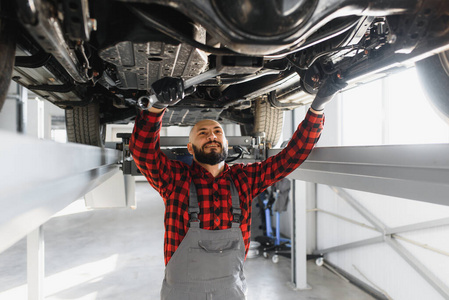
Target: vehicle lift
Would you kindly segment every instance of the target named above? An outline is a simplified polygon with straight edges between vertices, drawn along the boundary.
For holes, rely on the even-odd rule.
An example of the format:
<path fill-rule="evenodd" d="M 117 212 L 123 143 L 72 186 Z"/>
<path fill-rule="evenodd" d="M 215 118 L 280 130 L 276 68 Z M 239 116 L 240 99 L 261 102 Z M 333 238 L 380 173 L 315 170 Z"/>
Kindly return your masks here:
<path fill-rule="evenodd" d="M 0 235 L 2 239 L 0 246 L 0 254 L 22 238 L 28 237 L 28 267 L 29 299 L 42 299 L 43 271 L 43 260 L 44 254 L 42 225 L 59 211 L 115 176 L 122 178 L 124 195 L 129 198 L 133 197 L 132 178 L 137 172 L 129 154 L 129 135 L 122 135 L 123 143 L 113 146 L 121 150 L 74 144 L 63 144 L 29 137 L 0 130 L 0 136 L 4 143 L 0 144 L 0 164 L 2 168 L 2 179 L 0 183 Z M 346 188 L 444 205 L 448 205 L 449 183 L 449 144 L 432 144 L 426 145 L 331 147 L 316 148 L 305 162 L 288 177 L 304 185 L 306 189 L 293 188 L 293 204 L 294 224 L 292 234 L 292 283 L 295 289 L 307 289 L 306 262 L 306 208 L 305 201 L 294 201 L 295 197 L 315 198 L 316 183 L 339 187 L 334 189 L 344 197 L 348 197 L 341 188 Z M 255 137 L 229 137 L 230 145 L 240 145 L 243 151 L 234 147 L 231 156 L 237 156 L 236 162 L 258 161 L 278 153 L 282 149 L 266 149 L 262 136 Z M 449 289 L 430 274 L 426 268 L 394 243 L 391 233 L 386 232 L 380 238 L 372 239 L 355 244 L 338 246 L 338 250 L 382 241 L 388 243 L 399 253 L 433 286 L 443 295 L 449 295 Z M 171 147 L 184 147 L 187 143 L 187 137 L 163 137 L 160 145 L 173 154 Z M 370 214 L 354 204 L 357 209 L 369 220 L 381 228 L 381 226 Z M 323 254 L 333 251 L 333 249 L 318 249 L 315 254 Z M 129 199 L 124 205 L 134 207 L 136 202 Z M 449 224 L 449 219 L 437 221 L 442 224 Z"/>

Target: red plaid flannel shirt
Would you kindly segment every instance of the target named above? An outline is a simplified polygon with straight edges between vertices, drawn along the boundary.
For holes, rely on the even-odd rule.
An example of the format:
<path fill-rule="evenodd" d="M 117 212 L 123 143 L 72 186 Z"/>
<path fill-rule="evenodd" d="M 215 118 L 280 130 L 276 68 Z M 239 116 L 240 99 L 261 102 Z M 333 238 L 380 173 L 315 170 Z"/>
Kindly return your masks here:
<path fill-rule="evenodd" d="M 166 265 L 182 241 L 188 229 L 189 216 L 188 212 L 189 190 L 191 179 L 196 184 L 200 211 L 199 217 L 201 229 L 213 230 L 226 229 L 231 227 L 232 216 L 230 211 L 232 205 L 229 181 L 233 180 L 240 196 L 242 215 L 241 228 L 247 254 L 249 247 L 251 219 L 251 202 L 258 194 L 296 169 L 307 157 L 320 137 L 324 122 L 324 116 L 315 114 L 309 111 L 304 120 L 298 127 L 287 147 L 277 154 L 261 162 L 246 164 L 225 165 L 224 172 L 215 178 L 207 171 L 195 162 L 190 166 L 182 162 L 168 159 L 164 153 L 160 151 L 159 138 L 163 113 L 157 114 L 144 111 L 137 116 L 129 147 L 137 166 L 155 190 L 160 193 L 165 203 L 165 226 L 164 249 L 165 263 Z"/>

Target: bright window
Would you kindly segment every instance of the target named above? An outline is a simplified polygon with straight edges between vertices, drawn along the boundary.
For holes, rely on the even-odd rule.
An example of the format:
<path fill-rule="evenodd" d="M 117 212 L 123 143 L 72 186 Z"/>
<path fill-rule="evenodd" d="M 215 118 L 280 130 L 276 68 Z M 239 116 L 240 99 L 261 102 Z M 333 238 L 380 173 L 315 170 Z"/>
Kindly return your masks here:
<path fill-rule="evenodd" d="M 449 125 L 440 118 L 425 97 L 418 78 L 415 68 L 393 75 L 387 79 L 389 83 L 386 94 L 388 103 L 388 137 L 387 142 L 390 144 L 405 144 L 428 143 L 445 143 L 449 142 Z"/>
<path fill-rule="evenodd" d="M 378 145 L 382 143 L 382 81 L 379 80 L 348 90 L 341 95 L 342 107 L 342 114 L 341 118 L 342 122 L 342 145 L 349 145 L 353 146 L 364 145 Z"/>
<path fill-rule="evenodd" d="M 372 82 L 344 92 L 341 96 L 342 128 L 342 146 L 368 145 L 445 143 L 449 142 L 449 125 L 440 118 L 425 98 L 418 79 L 415 68 L 411 68 L 399 73 L 395 74 L 383 79 Z"/>

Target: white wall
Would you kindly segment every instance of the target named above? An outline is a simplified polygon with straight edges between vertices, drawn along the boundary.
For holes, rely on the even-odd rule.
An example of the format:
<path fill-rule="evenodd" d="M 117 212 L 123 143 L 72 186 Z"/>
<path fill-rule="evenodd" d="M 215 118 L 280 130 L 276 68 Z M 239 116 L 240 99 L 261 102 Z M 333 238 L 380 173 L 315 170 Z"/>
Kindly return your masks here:
<path fill-rule="evenodd" d="M 325 132 L 318 146 L 442 143 L 449 143 L 449 125 L 440 120 L 424 98 L 417 79 L 414 68 L 386 79 L 381 80 L 344 92 L 334 105 L 340 107 L 341 115 L 330 113 L 327 108 Z M 390 247 L 384 243 L 377 244 L 331 253 L 326 256 L 327 260 L 379 290 L 384 290 L 391 298 L 400 300 L 427 299 L 442 299 L 444 298 Z M 406 225 L 443 218 L 449 218 L 449 206 L 441 206 L 427 203 L 351 190 L 347 190 L 358 202 L 389 227 Z M 401 236 L 443 251 L 446 255 L 434 252 L 400 240 L 399 243 L 409 251 L 449 288 L 449 225 L 434 228 L 398 234 Z M 322 249 L 381 235 L 376 232 L 323 213 L 317 213 L 317 248 Z M 325 210 L 370 225 L 367 221 L 327 186 L 319 185 L 317 191 L 317 208 Z M 334 125 L 339 118 L 340 126 L 329 126 L 329 122 Z"/>
<path fill-rule="evenodd" d="M 28 99 L 25 110 L 27 118 L 26 125 L 26 135 L 35 137 L 39 137 L 47 139 L 52 139 L 52 116 L 64 116 L 64 111 L 46 100 L 39 100 L 33 92 L 28 91 Z M 14 97 L 19 93 L 16 82 L 12 82 L 9 88 L 8 96 L 0 113 L 0 130 L 5 130 L 13 132 L 17 132 L 17 101 Z M 41 137 L 39 134 L 39 130 L 41 130 Z"/>
<path fill-rule="evenodd" d="M 9 131 L 16 132 L 17 128 L 16 117 L 16 112 L 17 114 L 16 107 L 17 106 L 15 97 L 13 96 L 18 95 L 17 84 L 13 83 L 9 85 L 8 94 L 2 109 L 0 112 L 0 129 Z"/>

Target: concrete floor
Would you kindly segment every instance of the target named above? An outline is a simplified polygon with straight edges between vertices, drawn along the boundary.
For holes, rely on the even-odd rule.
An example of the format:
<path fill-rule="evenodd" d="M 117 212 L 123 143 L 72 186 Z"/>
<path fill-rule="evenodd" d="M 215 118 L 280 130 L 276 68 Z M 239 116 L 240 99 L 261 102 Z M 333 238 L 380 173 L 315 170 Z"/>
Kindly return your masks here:
<path fill-rule="evenodd" d="M 145 181 L 136 184 L 136 194 L 138 206 L 136 210 L 127 209 L 85 210 L 82 201 L 78 201 L 52 219 L 44 225 L 46 259 L 45 264 L 46 275 L 45 282 L 45 299 L 50 300 L 76 299 L 87 300 L 101 299 L 114 300 L 122 300 L 159 299 L 159 293 L 164 272 L 163 255 L 163 202 Z M 322 267 L 318 267 L 314 262 L 308 262 L 308 282 L 312 289 L 303 291 L 295 291 L 290 286 L 290 260 L 282 257 L 277 265 L 261 257 L 247 259 L 245 267 L 249 289 L 248 300 L 279 299 L 287 300 L 292 299 L 374 299 L 362 291 Z M 0 300 L 27 299 L 26 282 L 26 241 L 22 240 L 6 251 L 0 254 Z"/>

